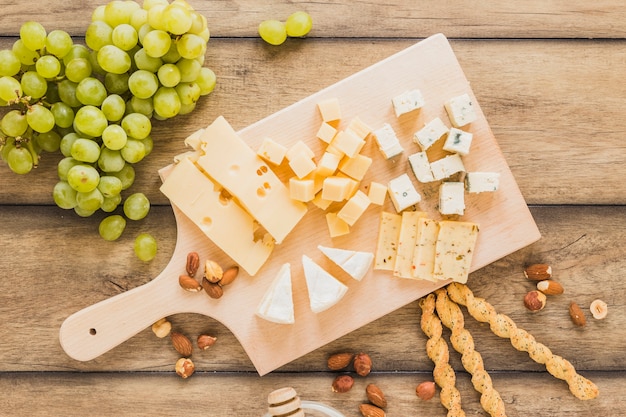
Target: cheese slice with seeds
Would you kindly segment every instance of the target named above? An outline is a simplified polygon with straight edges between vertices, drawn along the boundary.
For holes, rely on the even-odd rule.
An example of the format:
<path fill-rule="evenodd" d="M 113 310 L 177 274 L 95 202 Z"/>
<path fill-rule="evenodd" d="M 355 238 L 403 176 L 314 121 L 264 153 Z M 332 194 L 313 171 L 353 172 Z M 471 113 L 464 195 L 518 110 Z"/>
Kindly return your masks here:
<path fill-rule="evenodd" d="M 256 314 L 263 319 L 280 324 L 292 324 L 295 322 L 294 313 L 294 308 L 292 291 L 291 272 L 290 264 L 285 262 L 281 267 L 277 275 L 268 289 L 257 309 Z"/>
<path fill-rule="evenodd" d="M 319 313 L 333 306 L 344 296 L 347 291 L 348 287 L 342 283 L 326 271 L 307 256 L 303 254 L 302 260 L 309 298 L 311 310 L 315 313 Z"/>
<path fill-rule="evenodd" d="M 446 280 L 450 279 L 456 282 L 462 283 L 466 283 L 468 278 L 475 246 L 478 234 L 478 225 L 471 222 L 447 221 L 439 221 L 439 232 L 437 237 L 435 261 L 433 274 L 437 279 Z"/>
<path fill-rule="evenodd" d="M 358 281 L 362 280 L 369 270 L 372 264 L 374 257 L 373 253 L 336 248 L 326 247 L 318 244 L 318 249 L 327 257 L 352 277 Z"/>

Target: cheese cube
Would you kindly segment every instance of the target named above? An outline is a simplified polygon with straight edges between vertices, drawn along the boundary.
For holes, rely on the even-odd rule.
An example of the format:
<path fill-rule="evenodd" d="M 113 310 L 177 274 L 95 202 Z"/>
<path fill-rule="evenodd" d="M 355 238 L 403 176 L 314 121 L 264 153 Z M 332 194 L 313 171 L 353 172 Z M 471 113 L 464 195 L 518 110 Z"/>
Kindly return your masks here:
<path fill-rule="evenodd" d="M 284 146 L 276 142 L 270 138 L 264 138 L 263 142 L 257 151 L 257 154 L 265 160 L 273 164 L 277 165 L 281 164 L 287 152 L 287 148 Z"/>
<path fill-rule="evenodd" d="M 476 120 L 477 116 L 474 106 L 469 94 L 466 93 L 459 96 L 454 97 L 444 104 L 444 106 L 451 122 L 454 127 L 462 127 Z"/>
<path fill-rule="evenodd" d="M 466 190 L 470 193 L 474 193 L 489 192 L 497 191 L 499 187 L 499 183 L 500 173 L 492 172 L 468 172 L 465 178 L 465 186 Z"/>
<path fill-rule="evenodd" d="M 432 173 L 435 180 L 441 180 L 448 177 L 456 173 L 465 171 L 465 169 L 461 156 L 457 154 L 452 154 L 431 163 L 430 167 Z"/>
<path fill-rule="evenodd" d="M 417 89 L 413 89 L 404 92 L 392 98 L 392 102 L 396 116 L 397 117 L 423 107 L 425 103 L 421 92 Z"/>
<path fill-rule="evenodd" d="M 318 109 L 324 122 L 328 122 L 337 121 L 341 119 L 341 111 L 338 99 L 336 98 L 329 98 L 331 99 L 326 99 L 319 102 L 317 104 Z"/>
<path fill-rule="evenodd" d="M 393 271 L 397 253 L 397 248 L 401 225 L 402 216 L 398 214 L 386 212 L 382 211 L 380 217 L 377 244 L 375 254 L 374 269 L 381 270 Z"/>
<path fill-rule="evenodd" d="M 364 193 L 362 191 L 358 190 L 344 205 L 337 214 L 338 217 L 346 222 L 349 226 L 353 226 L 356 222 L 366 210 L 370 203 L 368 196 Z"/>
<path fill-rule="evenodd" d="M 291 275 L 290 263 L 286 263 L 281 266 L 279 271 L 269 287 L 266 291 L 256 311 L 256 315 L 266 320 L 280 324 L 291 324 L 295 323 Z"/>
<path fill-rule="evenodd" d="M 341 157 L 333 153 L 329 152 L 325 152 L 320 159 L 317 165 L 317 173 L 321 176 L 329 176 L 333 175 L 336 171 L 340 163 Z"/>
<path fill-rule="evenodd" d="M 443 149 L 450 152 L 457 153 L 463 156 L 469 154 L 472 141 L 473 137 L 473 134 L 456 128 L 451 128 L 444 144 Z"/>
<path fill-rule="evenodd" d="M 437 239 L 436 246 L 436 256 L 433 274 L 437 279 L 444 280 L 450 279 L 456 282 L 462 283 L 466 283 L 469 275 L 473 256 L 479 229 L 477 224 L 469 222 L 449 221 L 441 221 L 439 224 L 440 228 Z"/>
<path fill-rule="evenodd" d="M 308 145 L 302 141 L 298 141 L 291 147 L 285 152 L 285 157 L 290 161 L 294 159 L 300 155 L 303 155 L 311 159 L 313 159 L 315 155 Z"/>
<path fill-rule="evenodd" d="M 372 130 L 368 125 L 366 125 L 360 118 L 356 117 L 351 120 L 346 129 L 354 133 L 355 135 L 363 140 L 365 140 Z"/>
<path fill-rule="evenodd" d="M 291 158 L 288 163 L 291 168 L 298 178 L 303 178 L 314 171 L 316 169 L 316 165 L 314 161 L 305 153 L 299 153 Z"/>
<path fill-rule="evenodd" d="M 371 181 L 368 192 L 368 197 L 372 204 L 380 205 L 382 206 L 384 204 L 387 193 L 387 187 L 383 184 L 376 182 Z"/>
<path fill-rule="evenodd" d="M 313 204 L 322 210 L 326 210 L 333 202 L 333 201 L 323 199 L 322 197 L 322 193 L 318 192 L 312 201 Z"/>
<path fill-rule="evenodd" d="M 337 132 L 337 129 L 329 124 L 323 121 L 316 135 L 317 138 L 328 144 L 331 143 L 332 140 L 335 136 Z"/>
<path fill-rule="evenodd" d="M 290 197 L 295 200 L 306 202 L 311 201 L 315 197 L 314 182 L 312 179 L 300 179 L 291 177 L 289 180 Z"/>
<path fill-rule="evenodd" d="M 376 142 L 380 151 L 386 159 L 392 158 L 398 155 L 404 151 L 391 125 L 384 123 L 382 127 L 378 129 L 373 132 Z"/>
<path fill-rule="evenodd" d="M 338 169 L 345 174 L 358 181 L 362 180 L 372 163 L 372 159 L 362 154 L 358 154 L 352 158 L 346 158 L 339 163 Z"/>
<path fill-rule="evenodd" d="M 205 129 L 199 129 L 187 137 L 184 141 L 185 146 L 190 147 L 196 151 L 199 151 L 201 146 L 201 140 L 204 130 Z"/>
<path fill-rule="evenodd" d="M 389 181 L 388 186 L 388 192 L 396 210 L 399 213 L 407 208 L 421 202 L 421 197 L 413 185 L 408 175 L 407 174 L 403 174 Z"/>
<path fill-rule="evenodd" d="M 346 199 L 352 187 L 351 181 L 349 178 L 336 176 L 332 176 L 324 179 L 321 193 L 324 200 L 335 201 L 342 201 Z"/>
<path fill-rule="evenodd" d="M 409 163 L 412 170 L 419 182 L 426 183 L 431 182 L 435 180 L 431 170 L 431 168 L 426 152 L 422 151 L 411 155 L 408 158 Z"/>
<path fill-rule="evenodd" d="M 355 194 L 358 189 L 360 184 L 359 181 L 357 181 L 349 177 L 345 174 L 341 172 L 340 172 L 336 174 L 336 176 L 341 178 L 345 178 L 348 180 L 347 184 L 346 195 L 345 199 L 349 199 L 350 198 Z"/>
<path fill-rule="evenodd" d="M 464 198 L 464 182 L 444 182 L 440 185 L 439 206 L 439 210 L 442 215 L 451 215 L 455 214 L 463 216 L 465 207 Z"/>
<path fill-rule="evenodd" d="M 358 154 L 365 144 L 365 141 L 349 130 L 346 130 L 338 132 L 331 144 L 338 150 L 342 152 L 349 157 L 353 157 Z"/>
<path fill-rule="evenodd" d="M 413 264 L 414 252 L 418 235 L 418 219 L 426 216 L 426 213 L 418 211 L 403 211 L 400 232 L 398 242 L 396 259 L 393 272 L 394 276 L 402 278 L 413 278 L 414 265 Z"/>
<path fill-rule="evenodd" d="M 414 264 L 413 278 L 420 279 L 436 282 L 437 280 L 433 275 L 436 253 L 436 243 L 439 229 L 439 225 L 437 221 L 423 217 L 419 217 L 418 222 L 417 237 L 413 255 L 413 266 Z"/>
<path fill-rule="evenodd" d="M 424 152 L 432 145 L 436 142 L 444 135 L 449 131 L 448 127 L 443 123 L 439 117 L 436 118 L 427 123 L 425 126 L 414 134 L 414 142 L 418 144 Z"/>
<path fill-rule="evenodd" d="M 331 238 L 340 236 L 348 234 L 350 231 L 350 226 L 343 220 L 338 217 L 336 213 L 326 213 L 326 219 L 329 232 Z"/>

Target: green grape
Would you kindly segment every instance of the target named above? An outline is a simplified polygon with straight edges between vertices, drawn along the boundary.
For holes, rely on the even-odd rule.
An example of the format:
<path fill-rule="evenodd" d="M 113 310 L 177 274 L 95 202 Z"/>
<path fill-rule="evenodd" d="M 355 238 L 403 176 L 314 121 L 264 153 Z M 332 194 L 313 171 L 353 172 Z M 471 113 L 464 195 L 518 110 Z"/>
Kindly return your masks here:
<path fill-rule="evenodd" d="M 73 142 L 71 149 L 71 156 L 78 161 L 90 163 L 96 162 L 99 158 L 100 154 L 100 146 L 94 141 L 90 139 L 78 138 Z"/>
<path fill-rule="evenodd" d="M 115 196 L 120 194 L 122 190 L 122 183 L 120 179 L 114 176 L 101 176 L 100 181 L 97 188 L 102 194 L 106 198 Z"/>
<path fill-rule="evenodd" d="M 48 85 L 45 100 L 48 103 L 53 103 L 60 102 L 61 100 L 58 91 L 58 85 L 56 81 L 52 81 L 48 80 Z"/>
<path fill-rule="evenodd" d="M 50 131 L 54 127 L 55 123 L 54 116 L 50 110 L 42 105 L 37 104 L 29 107 L 26 114 L 26 118 L 29 126 L 36 132 L 42 133 Z"/>
<path fill-rule="evenodd" d="M 79 138 L 78 134 L 74 132 L 72 132 L 63 136 L 61 140 L 60 146 L 60 150 L 63 156 L 67 157 L 71 157 L 71 148 L 75 140 Z"/>
<path fill-rule="evenodd" d="M 137 31 L 145 24 L 148 22 L 148 14 L 147 10 L 143 9 L 136 9 L 131 16 L 129 24 Z"/>
<path fill-rule="evenodd" d="M 145 35 L 142 42 L 143 48 L 146 52 L 148 56 L 157 58 L 161 57 L 167 53 L 170 49 L 171 41 L 170 35 L 166 32 L 162 30 L 152 30 Z"/>
<path fill-rule="evenodd" d="M 156 30 L 164 31 L 166 30 L 163 19 L 163 13 L 168 4 L 155 4 L 148 9 L 148 24 Z"/>
<path fill-rule="evenodd" d="M 15 138 L 11 137 L 8 137 L 4 138 L 1 146 L 0 147 L 0 159 L 6 161 L 8 157 L 8 153 L 14 148 L 15 148 Z"/>
<path fill-rule="evenodd" d="M 126 165 L 126 161 L 123 159 L 119 150 L 113 150 L 103 147 L 100 152 L 100 157 L 98 160 L 98 167 L 104 172 L 108 174 L 116 173 L 121 171 Z"/>
<path fill-rule="evenodd" d="M 77 192 L 65 181 L 60 181 L 55 184 L 53 191 L 53 200 L 57 206 L 63 209 L 73 209 L 76 205 L 76 198 Z"/>
<path fill-rule="evenodd" d="M 57 29 L 52 31 L 47 35 L 46 44 L 46 51 L 59 59 L 61 59 L 65 56 L 71 51 L 73 44 L 71 37 L 66 31 Z"/>
<path fill-rule="evenodd" d="M 100 177 L 97 169 L 89 165 L 83 164 L 79 164 L 70 168 L 67 173 L 67 182 L 75 191 L 86 193 L 95 189 L 99 182 Z"/>
<path fill-rule="evenodd" d="M 104 10 L 106 5 L 102 4 L 104 5 L 98 5 L 93 11 L 91 16 L 91 20 L 94 21 L 104 21 Z"/>
<path fill-rule="evenodd" d="M 286 20 L 285 25 L 287 36 L 294 37 L 302 37 L 308 34 L 312 27 L 312 20 L 311 16 L 307 13 L 303 11 L 299 11 L 290 15 Z"/>
<path fill-rule="evenodd" d="M 88 60 L 90 55 L 90 50 L 85 46 L 81 44 L 73 44 L 70 50 L 62 59 L 64 64 L 67 65 L 72 59 L 81 58 Z"/>
<path fill-rule="evenodd" d="M 148 198 L 142 193 L 134 193 L 128 196 L 124 202 L 123 210 L 126 217 L 132 220 L 140 220 L 146 217 L 150 209 L 150 203 Z"/>
<path fill-rule="evenodd" d="M 108 213 L 112 212 L 117 209 L 117 207 L 121 204 L 122 198 L 121 194 L 120 194 L 110 197 L 105 197 L 101 206 L 101 210 Z"/>
<path fill-rule="evenodd" d="M 185 59 L 183 58 L 176 63 L 181 75 L 181 79 L 180 82 L 192 82 L 196 80 L 199 76 L 201 72 L 202 66 L 197 60 Z"/>
<path fill-rule="evenodd" d="M 189 114 L 194 110 L 195 110 L 197 103 L 195 102 L 187 104 L 181 104 L 181 108 L 178 114 L 181 115 Z"/>
<path fill-rule="evenodd" d="M 173 64 L 177 62 L 181 59 L 181 55 L 178 51 L 177 44 L 177 42 L 172 42 L 171 41 L 169 50 L 161 57 L 162 61 L 165 63 Z"/>
<path fill-rule="evenodd" d="M 145 115 L 138 113 L 130 113 L 123 118 L 121 122 L 122 127 L 129 137 L 136 139 L 143 139 L 149 135 L 151 131 L 152 127 L 150 119 Z"/>
<path fill-rule="evenodd" d="M 100 208 L 104 198 L 99 190 L 96 188 L 89 192 L 77 192 L 76 198 L 77 206 L 82 210 L 95 212 Z"/>
<path fill-rule="evenodd" d="M 202 96 L 210 94 L 214 89 L 216 85 L 216 77 L 215 73 L 211 69 L 206 67 L 202 67 L 199 75 L 197 79 L 196 78 L 196 82 L 200 87 L 200 93 Z"/>
<path fill-rule="evenodd" d="M 135 139 L 128 139 L 124 147 L 119 151 L 126 162 L 131 163 L 138 163 L 144 158 L 146 154 L 145 147 L 142 141 Z"/>
<path fill-rule="evenodd" d="M 99 51 L 104 46 L 112 44 L 112 38 L 113 28 L 105 22 L 100 20 L 96 20 L 91 22 L 87 29 L 85 33 L 85 42 L 89 48 L 95 51 Z"/>
<path fill-rule="evenodd" d="M 198 34 L 206 43 L 209 41 L 210 37 L 210 32 L 207 26 Z"/>
<path fill-rule="evenodd" d="M 108 122 L 103 112 L 98 107 L 87 105 L 82 107 L 76 112 L 73 125 L 75 129 L 83 133 L 92 137 L 97 137 L 101 136 L 104 129 L 108 126 Z"/>
<path fill-rule="evenodd" d="M 115 150 L 119 150 L 123 148 L 126 144 L 127 140 L 127 135 L 124 129 L 120 126 L 115 124 L 111 124 L 103 131 L 102 135 L 102 139 L 103 143 L 108 149 Z"/>
<path fill-rule="evenodd" d="M 97 59 L 102 69 L 108 72 L 116 74 L 122 74 L 128 71 L 131 66 L 131 59 L 127 52 L 113 45 L 106 45 L 98 51 Z"/>
<path fill-rule="evenodd" d="M 134 96 L 130 98 L 129 108 L 131 111 L 127 114 L 134 113 L 139 113 L 151 118 L 154 110 L 153 103 L 152 99 L 141 99 Z"/>
<path fill-rule="evenodd" d="M 60 149 L 61 136 L 55 130 L 51 130 L 48 132 L 42 133 L 38 133 L 34 138 L 35 142 L 40 149 L 47 152 L 55 152 Z"/>
<path fill-rule="evenodd" d="M 107 241 L 114 241 L 118 239 L 122 234 L 126 226 L 126 220 L 120 215 L 112 215 L 107 217 L 106 217 L 100 222 L 99 227 L 99 233 L 102 238 Z"/>
<path fill-rule="evenodd" d="M 20 83 L 21 83 L 23 94 L 30 97 L 34 99 L 38 99 L 43 97 L 46 93 L 48 84 L 44 77 L 43 77 L 35 71 L 26 71 L 22 76 Z"/>
<path fill-rule="evenodd" d="M 163 64 L 162 59 L 149 56 L 146 52 L 144 48 L 140 48 L 134 55 L 134 60 L 136 65 L 139 70 L 145 70 L 154 73 L 156 73 Z"/>
<path fill-rule="evenodd" d="M 153 96 L 159 87 L 159 82 L 157 77 L 154 73 L 144 70 L 137 70 L 131 74 L 128 83 L 129 88 L 132 94 L 137 97 L 146 99 Z"/>
<path fill-rule="evenodd" d="M 180 6 L 176 4 L 169 4 L 162 10 L 162 22 L 165 28 L 165 30 L 175 35 L 184 35 L 191 27 L 193 22 L 191 13 L 189 9 Z"/>
<path fill-rule="evenodd" d="M 70 156 L 69 156 L 60 160 L 57 165 L 57 172 L 59 179 L 63 181 L 67 181 L 67 173 L 73 166 L 81 164 L 81 163 Z"/>
<path fill-rule="evenodd" d="M 47 33 L 45 29 L 39 22 L 29 21 L 22 24 L 19 31 L 21 39 L 26 47 L 33 51 L 37 51 L 45 48 Z"/>
<path fill-rule="evenodd" d="M 136 46 L 138 42 L 138 36 L 137 32 L 134 27 L 129 24 L 124 23 L 117 26 L 113 29 L 112 36 L 112 43 L 121 49 L 126 51 L 130 50 Z"/>
<path fill-rule="evenodd" d="M 28 128 L 28 123 L 26 119 L 26 115 L 19 110 L 15 109 L 10 111 L 5 114 L 0 122 L 0 128 L 6 136 L 15 137 L 21 136 L 25 133 Z"/>
<path fill-rule="evenodd" d="M 19 81 L 12 77 L 8 76 L 0 77 L 0 99 L 1 99 L 7 102 L 14 100 L 22 96 L 22 87 Z"/>
<path fill-rule="evenodd" d="M 76 89 L 76 97 L 82 104 L 87 105 L 100 106 L 107 97 L 107 92 L 106 88 L 102 82 L 96 78 L 91 77 L 87 77 L 80 81 Z"/>
<path fill-rule="evenodd" d="M 53 104 L 50 109 L 55 119 L 56 125 L 62 128 L 68 128 L 72 126 L 74 118 L 74 112 L 72 108 L 67 104 L 62 101 L 58 101 Z"/>
<path fill-rule="evenodd" d="M 101 105 L 101 109 L 108 121 L 112 122 L 116 122 L 122 119 L 124 115 L 126 106 L 124 99 L 120 95 L 116 94 L 111 94 L 105 98 Z"/>
<path fill-rule="evenodd" d="M 73 82 L 77 83 L 88 77 L 92 76 L 93 69 L 91 65 L 89 57 L 85 58 L 75 58 L 71 60 L 66 64 L 65 71 L 65 75 L 67 79 Z"/>
<path fill-rule="evenodd" d="M 174 87 L 180 99 L 182 105 L 189 105 L 197 102 L 200 97 L 201 90 L 200 87 L 197 83 L 181 83 Z"/>
<path fill-rule="evenodd" d="M 104 78 L 104 84 L 106 88 L 109 93 L 114 94 L 122 95 L 128 91 L 128 85 L 129 75 L 128 73 L 118 74 L 109 73 L 107 72 Z"/>
<path fill-rule="evenodd" d="M 58 85 L 58 94 L 61 101 L 72 108 L 76 108 L 82 105 L 76 97 L 76 90 L 78 83 L 73 82 L 67 79 L 62 81 Z"/>
<path fill-rule="evenodd" d="M 166 87 L 174 87 L 180 82 L 181 76 L 179 68 L 173 64 L 165 64 L 159 68 L 158 73 L 157 71 L 158 78 L 161 84 Z"/>
<path fill-rule="evenodd" d="M 146 156 L 150 154 L 152 152 L 154 143 L 153 144 L 153 140 L 151 136 L 149 136 L 141 140 L 142 144 L 144 145 L 145 155 Z"/>
<path fill-rule="evenodd" d="M 135 1 L 112 0 L 105 5 L 104 12 L 104 19 L 110 26 L 115 27 L 122 24 L 126 24 L 130 22 L 130 19 L 133 12 L 140 7 Z"/>
<path fill-rule="evenodd" d="M 21 67 L 21 63 L 19 59 L 16 55 L 12 50 L 5 49 L 0 51 L 0 76 L 13 76 L 19 73 Z"/>
<path fill-rule="evenodd" d="M 200 36 L 192 34 L 183 34 L 178 40 L 176 44 L 177 45 L 177 49 L 181 57 L 188 59 L 194 59 L 199 57 L 205 54 L 206 50 L 206 44 L 204 40 Z"/>
<path fill-rule="evenodd" d="M 104 77 L 108 73 L 103 69 L 102 69 L 97 60 L 97 51 L 90 51 L 89 60 L 92 70 L 92 76 Z"/>
<path fill-rule="evenodd" d="M 137 257 L 141 260 L 145 262 L 149 262 L 156 256 L 157 252 L 157 243 L 154 237 L 147 233 L 141 233 L 136 237 L 134 245 L 134 251 Z"/>
<path fill-rule="evenodd" d="M 175 89 L 170 87 L 160 87 L 155 94 L 153 98 L 154 112 L 159 116 L 164 119 L 170 118 L 175 116 L 179 113 L 181 106 L 181 101 Z"/>
<path fill-rule="evenodd" d="M 144 0 L 143 3 L 143 9 L 148 10 L 155 6 L 156 5 L 162 5 L 166 6 L 170 3 L 169 2 L 168 0 Z"/>
<path fill-rule="evenodd" d="M 72 210 L 79 216 L 85 218 L 92 216 L 95 212 L 96 211 L 89 210 L 85 210 L 77 206 Z"/>
<path fill-rule="evenodd" d="M 35 64 L 36 60 L 41 56 L 36 52 L 26 47 L 22 40 L 23 39 L 18 39 L 13 43 L 12 48 L 12 52 L 17 56 L 20 61 L 22 65 L 30 66 Z"/>
<path fill-rule="evenodd" d="M 47 79 L 53 78 L 60 74 L 61 69 L 61 65 L 59 60 L 53 55 L 45 55 L 38 59 L 35 65 L 36 71 L 43 77 Z"/>
<path fill-rule="evenodd" d="M 13 147 L 8 153 L 6 160 L 9 167 L 14 173 L 19 174 L 26 174 L 30 172 L 34 167 L 34 163 L 32 155 L 30 151 L 24 147 Z"/>
<path fill-rule="evenodd" d="M 200 35 L 207 27 L 207 22 L 205 17 L 200 13 L 193 11 L 191 12 L 192 24 L 188 31 L 190 33 Z"/>
<path fill-rule="evenodd" d="M 286 41 L 287 35 L 286 29 L 284 23 L 280 21 L 276 20 L 266 20 L 261 22 L 258 28 L 258 32 L 261 38 L 266 42 L 272 45 L 280 45 Z"/>
<path fill-rule="evenodd" d="M 122 181 L 122 190 L 126 190 L 134 183 L 135 179 L 135 170 L 131 164 L 125 164 L 122 169 L 116 172 L 110 174 L 118 178 Z"/>

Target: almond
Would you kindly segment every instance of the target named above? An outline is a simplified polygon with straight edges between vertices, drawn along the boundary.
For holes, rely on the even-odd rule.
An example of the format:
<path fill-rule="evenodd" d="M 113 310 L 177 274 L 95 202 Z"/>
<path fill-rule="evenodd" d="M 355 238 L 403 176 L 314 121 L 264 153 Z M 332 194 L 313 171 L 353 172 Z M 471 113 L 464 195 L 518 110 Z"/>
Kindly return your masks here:
<path fill-rule="evenodd" d="M 223 290 L 221 286 L 219 284 L 211 282 L 205 277 L 203 277 L 202 286 L 207 294 L 212 298 L 217 299 L 219 299 L 223 294 Z"/>
<path fill-rule="evenodd" d="M 216 262 L 208 259 L 205 263 L 204 277 L 211 283 L 216 283 L 222 279 L 223 275 L 223 270 L 221 266 Z"/>
<path fill-rule="evenodd" d="M 369 401 L 374 405 L 381 408 L 385 408 L 387 406 L 387 402 L 385 397 L 382 391 L 379 387 L 372 383 L 369 383 L 366 388 L 366 394 Z"/>
<path fill-rule="evenodd" d="M 344 369 L 350 365 L 354 356 L 352 353 L 344 352 L 342 353 L 337 353 L 332 355 L 328 358 L 327 363 L 328 369 L 335 371 Z"/>
<path fill-rule="evenodd" d="M 353 365 L 355 370 L 358 375 L 362 376 L 366 376 L 370 373 L 372 366 L 372 361 L 369 355 L 365 353 L 360 353 L 355 356 L 353 361 Z"/>
<path fill-rule="evenodd" d="M 338 393 L 345 393 L 349 391 L 352 387 L 354 383 L 354 380 L 352 376 L 346 374 L 340 375 L 335 378 L 331 386 L 332 391 Z"/>
<path fill-rule="evenodd" d="M 197 344 L 198 348 L 202 350 L 206 350 L 215 344 L 217 338 L 213 336 L 203 334 L 198 336 L 197 340 Z"/>
<path fill-rule="evenodd" d="M 239 268 L 238 266 L 232 266 L 224 271 L 222 277 L 217 283 L 221 286 L 225 286 L 231 284 L 235 279 L 238 276 Z"/>
<path fill-rule="evenodd" d="M 185 290 L 191 292 L 198 292 L 202 290 L 202 287 L 200 283 L 194 278 L 188 275 L 180 275 L 179 278 L 179 285 Z"/>
<path fill-rule="evenodd" d="M 387 415 L 386 414 L 383 409 L 380 408 L 374 405 L 368 404 L 361 404 L 359 407 L 360 413 L 361 411 L 362 416 L 367 417 L 384 417 Z"/>
<path fill-rule="evenodd" d="M 199 268 L 200 264 L 200 260 L 199 256 L 197 252 L 189 252 L 187 256 L 186 267 L 186 271 L 189 276 L 194 277 L 196 274 Z"/>
<path fill-rule="evenodd" d="M 582 327 L 586 325 L 586 319 L 584 313 L 578 304 L 572 301 L 569 306 L 569 313 L 573 323 L 578 326 Z"/>
<path fill-rule="evenodd" d="M 525 277 L 530 280 L 537 281 L 548 279 L 552 277 L 552 268 L 547 264 L 533 264 L 525 268 L 524 273 Z"/>
<path fill-rule="evenodd" d="M 544 280 L 538 282 L 536 286 L 538 290 L 547 295 L 554 295 L 563 294 L 564 290 L 563 286 L 559 283 L 553 280 Z"/>
<path fill-rule="evenodd" d="M 176 351 L 182 355 L 186 357 L 191 356 L 193 349 L 192 343 L 186 336 L 181 333 L 177 332 L 171 332 L 170 336 L 171 338 L 172 344 Z"/>

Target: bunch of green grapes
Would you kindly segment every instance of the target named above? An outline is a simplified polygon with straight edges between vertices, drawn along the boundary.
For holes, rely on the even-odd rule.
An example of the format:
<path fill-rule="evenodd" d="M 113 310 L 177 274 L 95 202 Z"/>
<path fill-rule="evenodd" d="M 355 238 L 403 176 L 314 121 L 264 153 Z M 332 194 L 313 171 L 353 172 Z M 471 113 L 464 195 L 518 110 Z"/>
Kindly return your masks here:
<path fill-rule="evenodd" d="M 312 28 L 312 19 L 310 15 L 303 11 L 293 12 L 284 22 L 274 19 L 266 20 L 260 23 L 258 28 L 258 32 L 261 38 L 266 42 L 272 45 L 281 45 L 289 37 L 303 37 L 307 35 Z"/>

